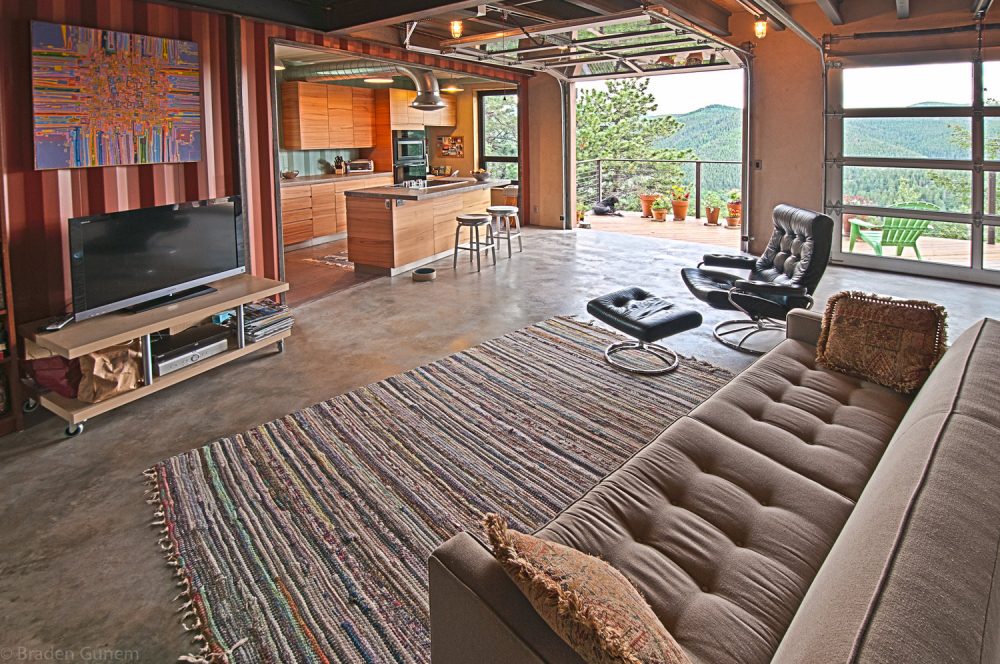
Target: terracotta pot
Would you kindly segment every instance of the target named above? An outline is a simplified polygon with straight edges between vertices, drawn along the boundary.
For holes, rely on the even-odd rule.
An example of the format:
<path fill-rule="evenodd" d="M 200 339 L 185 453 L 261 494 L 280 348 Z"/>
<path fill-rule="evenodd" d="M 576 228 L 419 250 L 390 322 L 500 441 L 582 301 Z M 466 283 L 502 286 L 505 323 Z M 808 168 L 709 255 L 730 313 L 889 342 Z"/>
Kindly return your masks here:
<path fill-rule="evenodd" d="M 719 217 L 721 212 L 721 208 L 717 207 L 706 207 L 705 214 L 706 212 L 706 225 L 717 226 L 719 225 Z"/>
<path fill-rule="evenodd" d="M 689 201 L 685 200 L 673 200 L 672 204 L 674 219 L 676 221 L 684 221 L 687 215 L 689 206 Z"/>
<path fill-rule="evenodd" d="M 664 208 L 662 209 L 652 209 L 652 213 L 654 221 L 666 221 L 668 210 Z"/>
<path fill-rule="evenodd" d="M 660 196 L 657 194 L 643 194 L 639 196 L 642 212 L 642 216 L 647 218 L 652 216 L 652 205 Z"/>
<path fill-rule="evenodd" d="M 742 202 L 731 202 L 727 204 L 728 217 L 727 220 L 727 227 L 734 228 L 741 226 Z"/>

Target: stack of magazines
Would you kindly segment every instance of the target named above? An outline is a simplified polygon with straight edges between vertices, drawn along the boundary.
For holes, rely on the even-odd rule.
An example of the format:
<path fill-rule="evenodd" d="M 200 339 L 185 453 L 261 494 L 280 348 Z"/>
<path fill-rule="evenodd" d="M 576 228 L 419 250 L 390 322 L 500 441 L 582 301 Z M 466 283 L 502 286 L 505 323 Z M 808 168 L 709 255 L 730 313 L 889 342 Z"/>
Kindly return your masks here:
<path fill-rule="evenodd" d="M 292 313 L 287 306 L 270 301 L 264 301 L 244 305 L 244 330 L 246 342 L 256 343 L 292 327 L 294 320 Z M 231 320 L 235 325 L 235 319 Z"/>

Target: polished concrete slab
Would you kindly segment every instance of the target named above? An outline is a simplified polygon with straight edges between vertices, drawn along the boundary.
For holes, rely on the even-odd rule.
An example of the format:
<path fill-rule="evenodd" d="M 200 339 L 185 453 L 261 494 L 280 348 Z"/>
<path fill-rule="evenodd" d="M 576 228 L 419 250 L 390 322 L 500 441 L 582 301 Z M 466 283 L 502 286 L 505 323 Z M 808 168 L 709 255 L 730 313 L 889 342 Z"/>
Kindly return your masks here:
<path fill-rule="evenodd" d="M 150 507 L 143 502 L 142 471 L 154 462 L 363 385 L 434 360 L 553 315 L 584 314 L 588 299 L 632 283 L 675 298 L 704 312 L 707 325 L 670 340 L 678 351 L 739 371 L 753 361 L 712 341 L 711 325 L 732 315 L 703 309 L 684 289 L 677 272 L 713 249 L 702 245 L 592 231 L 531 231 L 525 236 L 525 252 L 477 272 L 465 261 L 452 271 L 450 259 L 437 262 L 438 280 L 419 284 L 404 276 L 379 279 L 298 307 L 295 332 L 282 355 L 267 350 L 91 421 L 80 438 L 65 439 L 61 421 L 38 414 L 30 430 L 0 439 L 0 657 L 4 648 L 53 649 L 79 654 L 85 647 L 127 651 L 131 661 L 167 662 L 194 649 L 177 618 L 174 581 L 156 546 Z M 819 294 L 821 300 L 844 288 L 935 300 L 948 306 L 953 336 L 983 316 L 1000 317 L 998 289 L 831 267 Z"/>

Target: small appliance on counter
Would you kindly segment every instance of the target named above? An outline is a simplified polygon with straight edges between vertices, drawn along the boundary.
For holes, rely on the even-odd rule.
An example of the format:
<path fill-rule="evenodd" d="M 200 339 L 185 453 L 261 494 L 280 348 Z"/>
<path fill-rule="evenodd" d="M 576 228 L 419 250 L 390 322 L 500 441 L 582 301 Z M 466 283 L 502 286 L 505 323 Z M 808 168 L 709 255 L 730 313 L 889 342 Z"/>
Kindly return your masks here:
<path fill-rule="evenodd" d="M 354 159 L 349 162 L 347 166 L 347 173 L 370 172 L 374 172 L 374 162 L 370 159 Z"/>

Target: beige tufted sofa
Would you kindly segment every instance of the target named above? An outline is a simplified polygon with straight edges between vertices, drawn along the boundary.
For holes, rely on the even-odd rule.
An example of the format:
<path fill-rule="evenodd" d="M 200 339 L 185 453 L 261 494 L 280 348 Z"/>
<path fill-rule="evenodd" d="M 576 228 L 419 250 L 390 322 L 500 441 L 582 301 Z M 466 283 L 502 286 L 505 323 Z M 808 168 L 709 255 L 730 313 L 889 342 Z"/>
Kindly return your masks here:
<path fill-rule="evenodd" d="M 1000 577 L 997 573 L 1000 517 L 1000 322 L 982 320 L 956 340 L 915 400 L 858 379 L 814 366 L 820 316 L 796 309 L 788 318 L 788 339 L 679 421 L 536 533 L 540 536 L 603 557 L 633 581 L 693 662 L 704 664 L 1000 662 Z M 438 548 L 429 560 L 433 663 L 580 663 L 580 659 L 537 615 L 485 549 L 468 534 L 459 534 Z"/>

